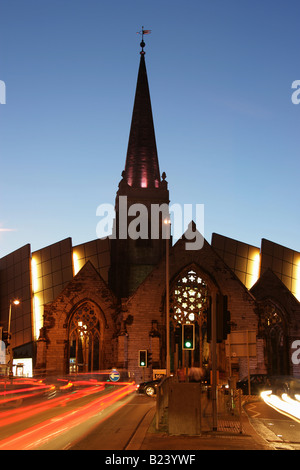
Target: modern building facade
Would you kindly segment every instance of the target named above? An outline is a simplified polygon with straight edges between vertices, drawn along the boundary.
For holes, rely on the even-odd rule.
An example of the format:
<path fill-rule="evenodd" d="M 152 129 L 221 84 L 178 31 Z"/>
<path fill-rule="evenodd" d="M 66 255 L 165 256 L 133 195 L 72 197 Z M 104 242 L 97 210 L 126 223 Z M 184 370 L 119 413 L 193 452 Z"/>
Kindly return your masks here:
<path fill-rule="evenodd" d="M 24 373 L 25 360 L 31 361 L 34 373 L 63 374 L 96 371 L 114 367 L 127 370 L 138 381 L 152 377 L 154 370 L 166 369 L 167 348 L 169 352 L 171 370 L 175 372 L 181 367 L 196 365 L 209 372 L 211 365 L 211 347 L 208 336 L 208 320 L 209 304 L 213 293 L 226 296 L 231 317 L 231 334 L 218 344 L 218 366 L 220 377 L 236 376 L 243 377 L 250 371 L 254 373 L 287 374 L 300 377 L 300 365 L 293 354 L 295 342 L 300 339 L 300 253 L 265 239 L 257 247 L 214 233 L 210 243 L 205 240 L 201 249 L 186 249 L 187 233 L 174 244 L 165 235 L 164 219 L 169 203 L 169 191 L 165 173 L 160 173 L 143 44 L 140 60 L 125 167 L 116 193 L 115 210 L 114 237 L 94 240 L 73 247 L 71 237 L 32 252 L 29 244 L 0 259 L 0 331 L 4 334 L 10 329 L 14 361 L 20 373 Z M 182 325 L 185 321 L 195 325 L 195 350 L 186 352 L 182 351 Z M 145 208 L 147 233 L 142 231 L 141 220 L 137 218 L 137 208 Z M 139 367 L 139 350 L 147 350 L 148 362 L 146 367 Z M 140 236 L 132 237 L 127 234 L 131 222 Z M 125 202 L 127 216 L 125 225 L 121 215 Z M 152 207 L 163 209 L 156 214 L 154 227 Z M 11 303 L 16 297 L 22 302 L 16 307 Z M 9 329 L 8 324 L 9 310 L 12 315 Z M 197 228 L 192 224 L 190 229 L 194 232 Z M 169 322 L 169 336 L 165 327 Z"/>

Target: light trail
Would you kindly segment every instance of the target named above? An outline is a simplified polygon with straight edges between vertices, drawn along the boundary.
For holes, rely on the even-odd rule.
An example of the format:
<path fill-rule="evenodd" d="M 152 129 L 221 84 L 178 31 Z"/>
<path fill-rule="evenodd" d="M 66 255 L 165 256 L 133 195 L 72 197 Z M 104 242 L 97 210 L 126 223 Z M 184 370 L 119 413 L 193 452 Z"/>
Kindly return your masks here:
<path fill-rule="evenodd" d="M 46 392 L 51 390 L 52 386 L 46 386 L 40 385 L 42 386 L 39 386 L 28 388 L 14 390 L 10 390 L 6 391 L 0 393 L 0 406 L 5 405 L 11 402 L 18 400 L 35 396 L 38 396 Z M 10 396 L 7 398 L 5 397 Z"/>
<path fill-rule="evenodd" d="M 66 404 L 72 401 L 77 400 L 85 396 L 97 393 L 105 389 L 105 385 L 103 384 L 95 386 L 76 391 L 66 395 L 51 399 L 51 401 L 24 406 L 23 405 L 21 409 L 22 413 L 20 413 L 20 409 L 18 407 L 17 409 L 4 411 L 0 413 L 0 427 L 6 426 L 25 419 L 30 418 L 37 414 L 50 410 L 52 408 L 59 406 L 66 406 Z M 28 395 L 25 396 L 28 398 Z"/>
<path fill-rule="evenodd" d="M 286 394 L 282 394 L 281 399 L 279 396 L 272 394 L 272 391 L 265 391 L 260 394 L 265 403 L 267 404 L 280 413 L 289 417 L 299 423 L 300 423 L 300 406 L 299 395 L 296 395 L 296 400 L 292 399 Z"/>
<path fill-rule="evenodd" d="M 107 395 L 99 397 L 88 404 L 74 410 L 66 412 L 56 417 L 47 420 L 26 430 L 15 434 L 5 439 L 0 441 L 0 450 L 32 450 L 41 446 L 50 440 L 56 438 L 69 431 L 73 428 L 100 414 L 103 409 L 131 393 L 136 389 L 135 383 L 127 383 Z"/>

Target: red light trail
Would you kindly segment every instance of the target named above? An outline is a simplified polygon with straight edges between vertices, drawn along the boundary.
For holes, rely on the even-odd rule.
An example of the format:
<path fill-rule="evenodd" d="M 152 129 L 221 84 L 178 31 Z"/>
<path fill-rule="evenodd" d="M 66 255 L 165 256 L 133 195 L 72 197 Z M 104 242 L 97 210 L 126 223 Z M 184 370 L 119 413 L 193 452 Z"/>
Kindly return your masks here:
<path fill-rule="evenodd" d="M 103 409 L 112 404 L 136 390 L 136 385 L 133 383 L 120 383 L 117 390 L 111 392 L 104 396 L 98 397 L 88 404 L 74 410 L 63 413 L 55 417 L 46 420 L 25 430 L 21 431 L 0 441 L 0 450 L 29 450 L 35 449 L 55 438 L 69 431 L 73 428 L 100 414 Z M 1 418 L 1 423 L 7 424 L 19 419 L 15 410 L 10 414 L 2 415 L 4 422 Z M 41 411 L 41 407 L 26 407 L 27 411 L 26 417 Z M 93 387 L 88 390 L 86 389 L 79 391 L 84 394 L 95 393 L 97 389 L 99 393 L 99 387 Z M 45 409 L 54 406 L 53 402 L 42 405 Z M 23 411 L 21 419 L 25 417 Z M 62 397 L 60 397 L 60 405 L 62 402 Z M 65 399 L 70 398 L 69 394 Z M 120 404 L 120 407 L 124 405 Z"/>

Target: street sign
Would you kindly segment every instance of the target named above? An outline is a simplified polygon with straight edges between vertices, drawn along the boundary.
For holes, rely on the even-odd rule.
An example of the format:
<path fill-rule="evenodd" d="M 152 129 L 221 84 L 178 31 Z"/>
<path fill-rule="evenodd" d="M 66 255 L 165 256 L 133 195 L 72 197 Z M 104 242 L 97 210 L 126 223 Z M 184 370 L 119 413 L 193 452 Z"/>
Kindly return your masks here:
<path fill-rule="evenodd" d="M 115 369 L 113 369 L 109 375 L 109 379 L 113 382 L 117 382 L 120 378 L 120 373 Z"/>
<path fill-rule="evenodd" d="M 246 356 L 255 357 L 256 355 L 256 330 L 243 330 L 239 331 L 232 331 L 228 337 L 225 343 L 226 351 L 226 356 L 229 357 L 248 357 Z"/>

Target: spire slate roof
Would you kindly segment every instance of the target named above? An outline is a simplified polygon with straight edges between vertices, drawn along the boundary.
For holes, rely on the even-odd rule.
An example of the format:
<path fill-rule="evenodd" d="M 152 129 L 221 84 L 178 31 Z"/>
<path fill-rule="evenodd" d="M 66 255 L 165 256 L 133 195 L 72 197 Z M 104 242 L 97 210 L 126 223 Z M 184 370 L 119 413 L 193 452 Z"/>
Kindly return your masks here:
<path fill-rule="evenodd" d="M 125 169 L 123 176 L 128 185 L 135 188 L 159 188 L 160 176 L 155 134 L 153 120 L 151 102 L 145 60 L 145 53 L 142 49 L 141 53 L 133 111 L 127 153 Z"/>

